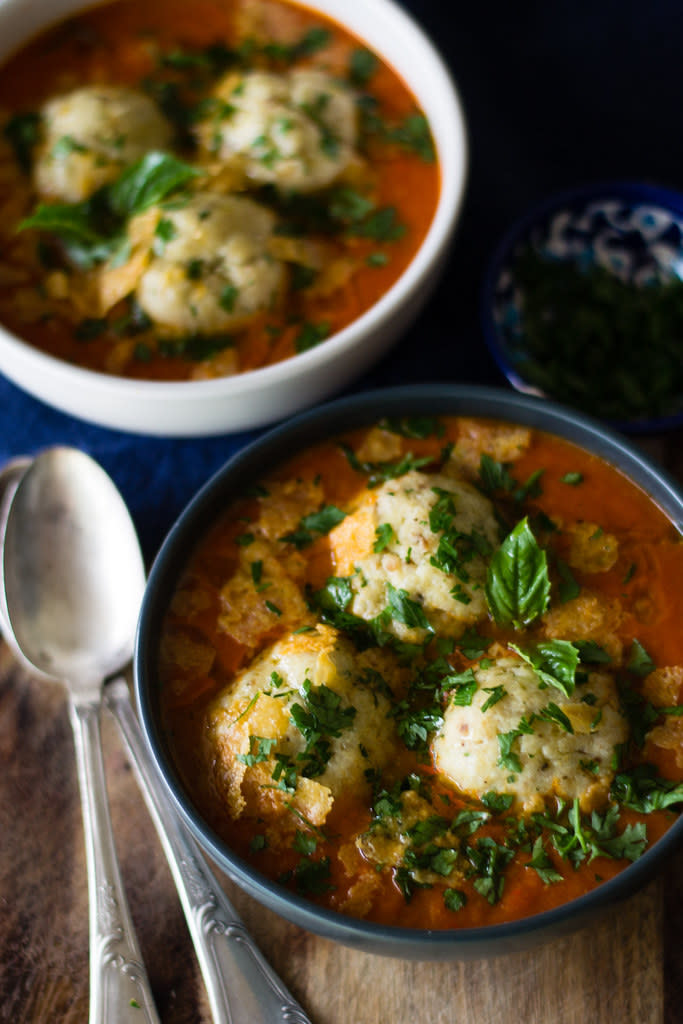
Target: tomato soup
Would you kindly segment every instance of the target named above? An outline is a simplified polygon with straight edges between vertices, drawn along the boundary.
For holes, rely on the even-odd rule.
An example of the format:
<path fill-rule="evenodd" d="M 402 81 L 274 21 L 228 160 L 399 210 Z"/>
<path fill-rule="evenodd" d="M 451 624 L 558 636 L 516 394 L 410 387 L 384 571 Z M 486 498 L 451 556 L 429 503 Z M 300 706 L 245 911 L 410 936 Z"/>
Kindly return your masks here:
<path fill-rule="evenodd" d="M 145 379 L 203 379 L 262 367 L 309 350 L 354 321 L 392 287 L 412 259 L 429 229 L 440 193 L 439 168 L 427 121 L 403 81 L 358 39 L 316 12 L 279 0 L 148 0 L 118 0 L 72 17 L 20 49 L 0 70 L 0 234 L 0 321 L 17 335 L 56 357 L 98 371 Z"/>
<path fill-rule="evenodd" d="M 683 602 L 683 547 L 679 531 L 645 493 L 604 461 L 569 442 L 527 427 L 466 417 L 421 417 L 381 423 L 314 445 L 250 488 L 202 538 L 182 574 L 165 618 L 158 661 L 164 728 L 183 783 L 215 831 L 259 871 L 319 904 L 368 920 L 407 927 L 446 929 L 511 921 L 560 905 L 600 885 L 639 857 L 675 820 L 683 799 L 683 638 L 677 624 Z"/>

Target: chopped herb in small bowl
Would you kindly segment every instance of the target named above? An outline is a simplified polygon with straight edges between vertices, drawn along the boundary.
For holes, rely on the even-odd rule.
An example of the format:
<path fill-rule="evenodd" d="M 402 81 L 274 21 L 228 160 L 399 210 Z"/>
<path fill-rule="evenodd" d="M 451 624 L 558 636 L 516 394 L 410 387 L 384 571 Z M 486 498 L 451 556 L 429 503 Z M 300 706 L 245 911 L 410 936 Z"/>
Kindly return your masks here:
<path fill-rule="evenodd" d="M 553 399 L 606 421 L 630 433 L 655 432 L 683 421 L 683 282 L 680 276 L 683 257 L 683 195 L 651 186 L 625 183 L 590 187 L 551 200 L 516 224 L 501 242 L 486 277 L 483 299 L 483 318 L 486 340 L 500 369 L 517 390 Z"/>

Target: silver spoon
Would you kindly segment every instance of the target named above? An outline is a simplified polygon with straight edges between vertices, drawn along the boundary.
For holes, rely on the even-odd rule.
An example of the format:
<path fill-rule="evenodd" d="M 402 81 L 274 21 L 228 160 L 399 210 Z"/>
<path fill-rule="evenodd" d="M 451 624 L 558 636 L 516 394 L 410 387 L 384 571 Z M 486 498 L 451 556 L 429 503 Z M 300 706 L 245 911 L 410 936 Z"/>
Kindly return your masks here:
<path fill-rule="evenodd" d="M 128 572 L 136 590 L 144 573 L 135 531 L 120 494 L 98 465 L 75 449 L 58 448 L 39 454 L 12 496 L 3 532 L 2 496 L 0 492 L 0 543 L 4 550 L 6 608 L 12 628 L 7 639 L 37 667 L 44 671 L 45 637 L 34 630 L 32 602 L 54 611 L 62 602 L 61 576 L 69 579 L 69 589 L 84 589 L 97 597 L 93 606 L 88 602 L 78 608 L 79 617 L 71 624 L 99 650 L 101 640 L 93 618 L 95 605 L 106 598 L 113 606 L 119 593 L 126 593 L 137 615 L 140 598 L 120 576 Z M 308 1018 L 261 954 L 208 867 L 198 845 L 166 794 L 132 708 L 127 684 L 120 677 L 104 684 L 104 701 L 118 723 L 149 810 L 174 877 L 202 971 L 214 1020 L 221 1024 L 311 1024 Z M 46 560 L 59 562 L 59 573 L 54 576 L 25 547 L 32 534 L 38 539 L 51 532 L 48 496 L 66 490 L 70 498 L 72 526 L 83 520 L 92 531 L 93 507 L 82 485 L 93 478 L 114 515 L 102 508 L 97 550 L 87 549 L 81 532 L 65 531 L 59 545 Z M 41 479 L 42 501 L 35 503 L 30 494 L 31 476 Z M 119 536 L 117 556 L 103 559 L 102 552 L 113 543 L 114 530 Z M 38 582 L 29 582 L 38 568 Z M 118 1024 L 127 1018 L 114 1017 Z M 3 611 L 0 599 L 0 625 Z"/>
<path fill-rule="evenodd" d="M 90 1023 L 147 1021 L 158 1024 L 158 1018 L 123 887 L 114 844 L 104 776 L 100 728 L 101 689 L 104 678 L 130 661 L 138 608 L 146 582 L 137 540 L 114 486 L 98 465 L 76 449 L 52 448 L 37 457 L 6 494 L 7 514 L 3 542 L 4 608 L 8 630 L 25 659 L 44 677 L 65 683 L 69 694 L 69 710 L 75 745 L 84 824 L 89 892 L 90 951 Z"/>

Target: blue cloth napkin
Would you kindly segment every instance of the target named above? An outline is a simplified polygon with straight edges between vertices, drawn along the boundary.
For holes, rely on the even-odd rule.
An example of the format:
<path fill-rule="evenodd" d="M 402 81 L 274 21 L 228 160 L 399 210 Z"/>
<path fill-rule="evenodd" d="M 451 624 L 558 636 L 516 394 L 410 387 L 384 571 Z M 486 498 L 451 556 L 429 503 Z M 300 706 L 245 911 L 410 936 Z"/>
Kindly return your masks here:
<path fill-rule="evenodd" d="M 268 428 L 205 438 L 158 438 L 101 428 L 65 414 L 32 397 L 0 375 L 0 463 L 19 455 L 32 455 L 51 445 L 71 445 L 86 451 L 109 473 L 124 497 L 134 520 L 146 560 L 151 562 L 168 531 L 182 510 L 203 484 L 236 452 L 265 432 Z M 435 320 L 440 306 L 438 300 L 428 308 L 415 326 L 374 370 L 352 385 L 346 392 L 433 379 L 431 352 L 437 360 L 439 350 L 458 350 L 450 331 L 439 330 Z M 467 345 L 473 354 L 480 350 L 474 345 Z M 462 373 L 454 373 L 453 379 L 463 380 Z M 477 379 L 477 372 L 471 372 L 470 380 Z"/>
<path fill-rule="evenodd" d="M 94 457 L 112 477 L 127 503 L 133 517 L 146 559 L 151 560 L 177 515 L 203 483 L 237 450 L 256 436 L 257 432 L 198 439 L 176 439 L 152 438 L 93 426 L 54 409 L 28 395 L 4 378 L 0 376 L 0 458 L 2 462 L 17 455 L 33 455 L 46 447 L 59 444 L 78 447 Z"/>

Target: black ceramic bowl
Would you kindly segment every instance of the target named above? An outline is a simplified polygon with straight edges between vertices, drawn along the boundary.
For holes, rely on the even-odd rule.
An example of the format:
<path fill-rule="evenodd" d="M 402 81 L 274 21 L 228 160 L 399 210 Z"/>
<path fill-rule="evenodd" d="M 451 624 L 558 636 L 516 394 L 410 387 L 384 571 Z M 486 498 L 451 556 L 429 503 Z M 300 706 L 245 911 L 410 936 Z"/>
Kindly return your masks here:
<path fill-rule="evenodd" d="M 492 255 L 482 287 L 481 316 L 485 340 L 500 370 L 518 391 L 557 400 L 593 415 L 629 434 L 654 433 L 683 424 L 683 361 L 680 357 L 683 323 L 683 194 L 653 185 L 634 182 L 610 182 L 581 187 L 552 196 L 528 211 L 507 230 Z M 541 257 L 547 269 L 542 271 L 535 257 Z"/>
<path fill-rule="evenodd" d="M 628 896 L 648 882 L 683 838 L 683 816 L 638 860 L 588 894 L 558 908 L 508 924 L 441 931 L 431 931 L 382 926 L 323 909 L 271 881 L 237 856 L 203 819 L 175 768 L 160 721 L 158 655 L 161 624 L 185 562 L 206 530 L 245 487 L 302 448 L 330 436 L 389 417 L 449 414 L 488 417 L 538 428 L 572 441 L 613 464 L 650 495 L 683 531 L 683 494 L 673 481 L 622 438 L 598 423 L 552 403 L 498 389 L 436 385 L 398 388 L 361 394 L 314 409 L 269 432 L 229 461 L 199 492 L 171 531 L 152 568 L 140 618 L 135 657 L 135 686 L 143 728 L 161 774 L 179 810 L 209 858 L 251 896 L 302 928 L 370 953 L 420 960 L 447 960 L 484 957 L 519 950 L 572 931 L 608 906 Z"/>

